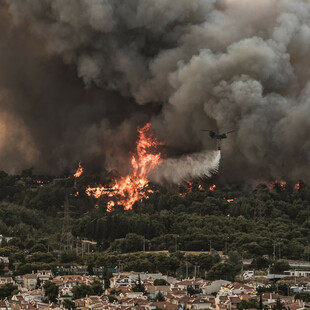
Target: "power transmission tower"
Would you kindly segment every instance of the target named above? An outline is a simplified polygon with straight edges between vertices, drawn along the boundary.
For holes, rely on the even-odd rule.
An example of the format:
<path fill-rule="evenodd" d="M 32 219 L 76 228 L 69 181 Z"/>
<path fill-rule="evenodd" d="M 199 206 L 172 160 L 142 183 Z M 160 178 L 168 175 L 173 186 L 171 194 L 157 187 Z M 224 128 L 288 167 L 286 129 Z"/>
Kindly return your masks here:
<path fill-rule="evenodd" d="M 63 248 L 64 251 L 66 251 L 73 248 L 73 236 L 71 232 L 71 226 L 70 207 L 68 197 L 67 195 L 63 208 L 64 208 L 64 210 L 63 215 L 64 213 L 63 221 L 61 237 L 61 244 Z"/>

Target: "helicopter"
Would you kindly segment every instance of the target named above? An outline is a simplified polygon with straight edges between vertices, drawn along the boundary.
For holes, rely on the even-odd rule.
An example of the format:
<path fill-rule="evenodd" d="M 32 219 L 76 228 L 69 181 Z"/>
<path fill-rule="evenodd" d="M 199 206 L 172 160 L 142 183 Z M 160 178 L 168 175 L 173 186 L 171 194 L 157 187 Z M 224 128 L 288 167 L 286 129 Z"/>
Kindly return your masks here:
<path fill-rule="evenodd" d="M 213 139 L 215 139 L 220 140 L 225 139 L 227 138 L 227 134 L 231 133 L 236 131 L 237 130 L 233 130 L 223 133 L 217 133 L 211 130 L 203 130 L 201 131 L 205 131 L 209 132 L 209 136 Z"/>

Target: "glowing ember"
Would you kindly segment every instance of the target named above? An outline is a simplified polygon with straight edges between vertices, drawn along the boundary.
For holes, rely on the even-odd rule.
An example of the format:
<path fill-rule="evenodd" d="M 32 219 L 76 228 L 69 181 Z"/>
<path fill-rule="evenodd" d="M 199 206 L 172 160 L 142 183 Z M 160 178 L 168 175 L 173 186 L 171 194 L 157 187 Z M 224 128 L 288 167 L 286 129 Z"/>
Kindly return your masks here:
<path fill-rule="evenodd" d="M 83 174 L 83 168 L 81 164 L 81 162 L 79 162 L 78 168 L 75 174 L 74 173 L 74 177 L 78 178 L 79 177 Z"/>
<path fill-rule="evenodd" d="M 210 192 L 211 191 L 214 191 L 216 187 L 216 185 L 214 183 L 213 185 L 209 187 Z"/>
<path fill-rule="evenodd" d="M 298 182 L 296 185 L 295 183 L 294 189 L 295 191 L 299 191 L 300 189 L 300 185 Z"/>
<path fill-rule="evenodd" d="M 275 181 L 270 183 L 269 186 L 269 188 L 270 190 L 279 189 L 282 191 L 285 191 L 287 188 L 287 183 L 285 181 L 279 180 L 275 180 Z"/>
<path fill-rule="evenodd" d="M 203 184 L 197 184 L 197 180 L 196 179 L 196 183 L 194 179 L 190 180 L 184 180 L 182 184 L 179 184 L 179 190 L 181 190 L 182 191 L 177 194 L 182 197 L 186 197 L 189 193 L 191 193 L 195 190 L 204 191 L 206 190 Z M 216 187 L 216 185 L 213 185 L 208 188 L 210 191 L 214 191 L 214 190 Z M 196 190 L 195 188 L 195 184 L 197 185 Z"/>
<path fill-rule="evenodd" d="M 152 154 L 162 143 L 157 140 L 153 135 L 151 129 L 151 124 L 147 123 L 144 127 L 138 129 L 139 137 L 136 148 L 136 153 L 131 158 L 132 174 L 122 177 L 118 180 L 114 180 L 114 184 L 108 187 L 101 186 L 92 188 L 93 187 L 89 187 L 85 190 L 87 195 L 97 198 L 105 196 L 106 197 L 111 198 L 107 204 L 107 210 L 111 211 L 116 204 L 124 206 L 126 210 L 130 210 L 136 201 L 140 201 L 144 198 L 148 198 L 148 194 L 154 192 L 148 188 L 149 184 L 148 176 L 161 162 L 161 153 Z"/>

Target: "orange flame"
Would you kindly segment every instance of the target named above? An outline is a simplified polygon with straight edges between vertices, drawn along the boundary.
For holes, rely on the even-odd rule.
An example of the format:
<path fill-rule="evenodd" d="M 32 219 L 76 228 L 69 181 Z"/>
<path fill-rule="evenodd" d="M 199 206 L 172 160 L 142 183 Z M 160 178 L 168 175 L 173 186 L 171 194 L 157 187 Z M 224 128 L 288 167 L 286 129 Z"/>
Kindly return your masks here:
<path fill-rule="evenodd" d="M 209 187 L 210 192 L 211 191 L 214 191 L 216 187 L 216 185 L 214 183 L 213 185 Z"/>
<path fill-rule="evenodd" d="M 157 149 L 159 145 L 163 145 L 153 135 L 151 129 L 151 124 L 147 123 L 144 127 L 138 129 L 139 137 L 136 148 L 136 153 L 131 158 L 132 174 L 122 177 L 118 180 L 114 180 L 114 185 L 107 187 L 102 186 L 96 187 L 88 187 L 86 190 L 86 194 L 95 198 L 98 198 L 104 196 L 111 198 L 107 204 L 107 211 L 111 211 L 116 204 L 124 206 L 126 210 L 132 209 L 133 204 L 137 201 L 140 201 L 144 198 L 148 198 L 148 194 L 154 192 L 148 188 L 149 184 L 148 176 L 161 162 L 161 153 L 152 154 L 151 152 Z"/>
<path fill-rule="evenodd" d="M 183 191 L 179 193 L 178 194 L 178 195 L 184 198 L 185 197 L 190 193 L 194 192 L 193 191 L 194 180 L 193 179 L 191 180 L 184 180 L 182 184 L 179 184 L 179 188 Z M 199 191 L 204 191 L 206 190 L 203 184 L 199 184 L 198 183 L 197 188 Z M 211 185 L 213 186 L 208 187 L 209 190 L 213 192 L 216 187 L 216 185 Z M 183 185 L 182 187 L 180 186 Z"/>
<path fill-rule="evenodd" d="M 81 164 L 81 162 L 79 162 L 78 168 L 75 174 L 74 173 L 74 177 L 78 178 L 79 177 L 83 174 L 83 168 Z"/>
<path fill-rule="evenodd" d="M 287 188 L 287 183 L 285 181 L 279 180 L 275 180 L 275 181 L 270 183 L 269 185 L 269 189 L 272 190 L 274 190 L 276 188 L 280 189 L 281 191 L 285 191 Z"/>

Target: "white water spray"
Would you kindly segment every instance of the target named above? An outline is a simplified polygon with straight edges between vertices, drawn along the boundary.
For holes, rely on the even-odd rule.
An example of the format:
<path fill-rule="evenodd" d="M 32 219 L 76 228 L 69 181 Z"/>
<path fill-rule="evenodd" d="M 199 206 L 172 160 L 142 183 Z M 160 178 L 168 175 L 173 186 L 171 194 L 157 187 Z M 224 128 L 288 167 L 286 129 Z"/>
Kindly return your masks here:
<path fill-rule="evenodd" d="M 186 179 L 201 177 L 209 177 L 218 171 L 221 155 L 221 151 L 203 151 L 205 152 L 196 153 L 188 155 L 185 155 L 179 158 L 169 158 L 165 160 L 151 176 L 151 180 L 157 183 L 165 182 L 178 184 L 179 183 Z"/>

